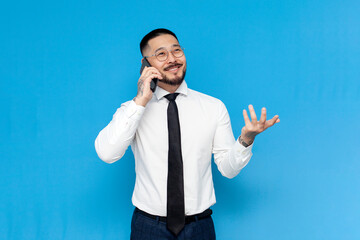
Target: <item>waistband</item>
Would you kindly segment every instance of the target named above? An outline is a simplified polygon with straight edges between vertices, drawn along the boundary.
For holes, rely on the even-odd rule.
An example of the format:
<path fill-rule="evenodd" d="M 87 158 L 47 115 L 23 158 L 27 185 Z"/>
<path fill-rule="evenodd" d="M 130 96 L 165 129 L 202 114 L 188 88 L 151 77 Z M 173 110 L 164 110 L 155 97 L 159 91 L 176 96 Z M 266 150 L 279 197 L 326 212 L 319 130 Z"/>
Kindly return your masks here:
<path fill-rule="evenodd" d="M 212 211 L 210 208 L 201 213 L 193 215 L 185 216 L 185 224 L 188 224 L 192 222 L 210 217 L 212 215 Z M 155 220 L 158 220 L 162 222 L 166 222 L 166 217 L 154 215 L 147 213 L 141 210 L 136 207 L 135 210 L 135 212 L 141 213 L 140 214 Z"/>

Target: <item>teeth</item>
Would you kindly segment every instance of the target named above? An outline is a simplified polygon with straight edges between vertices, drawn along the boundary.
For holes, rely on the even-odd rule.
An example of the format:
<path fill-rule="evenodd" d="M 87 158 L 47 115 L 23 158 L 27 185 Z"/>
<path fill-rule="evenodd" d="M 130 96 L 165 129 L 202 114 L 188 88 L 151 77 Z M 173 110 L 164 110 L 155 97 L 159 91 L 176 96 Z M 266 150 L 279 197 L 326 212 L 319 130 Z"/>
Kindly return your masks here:
<path fill-rule="evenodd" d="M 175 66 L 171 68 L 166 71 L 173 71 L 177 70 L 180 66 Z"/>

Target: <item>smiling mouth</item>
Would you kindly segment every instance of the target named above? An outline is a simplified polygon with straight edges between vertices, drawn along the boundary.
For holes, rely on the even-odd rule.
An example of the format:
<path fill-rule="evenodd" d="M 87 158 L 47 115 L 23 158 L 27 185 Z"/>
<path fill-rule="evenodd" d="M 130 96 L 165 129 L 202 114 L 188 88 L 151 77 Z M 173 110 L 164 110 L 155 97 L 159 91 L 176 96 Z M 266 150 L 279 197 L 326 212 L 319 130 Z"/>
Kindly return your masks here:
<path fill-rule="evenodd" d="M 167 71 L 171 72 L 175 72 L 183 65 L 181 64 L 174 64 L 172 65 L 171 65 L 165 68 L 164 70 Z"/>

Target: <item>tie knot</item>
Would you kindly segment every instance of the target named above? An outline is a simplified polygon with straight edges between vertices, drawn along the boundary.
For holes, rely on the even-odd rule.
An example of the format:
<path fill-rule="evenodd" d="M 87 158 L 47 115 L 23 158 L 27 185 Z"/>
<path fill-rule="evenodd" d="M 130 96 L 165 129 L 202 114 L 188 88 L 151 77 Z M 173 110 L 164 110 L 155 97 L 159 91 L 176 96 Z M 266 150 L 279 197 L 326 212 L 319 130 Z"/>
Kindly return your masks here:
<path fill-rule="evenodd" d="M 172 93 L 165 96 L 165 98 L 167 98 L 170 102 L 175 100 L 179 93 Z"/>

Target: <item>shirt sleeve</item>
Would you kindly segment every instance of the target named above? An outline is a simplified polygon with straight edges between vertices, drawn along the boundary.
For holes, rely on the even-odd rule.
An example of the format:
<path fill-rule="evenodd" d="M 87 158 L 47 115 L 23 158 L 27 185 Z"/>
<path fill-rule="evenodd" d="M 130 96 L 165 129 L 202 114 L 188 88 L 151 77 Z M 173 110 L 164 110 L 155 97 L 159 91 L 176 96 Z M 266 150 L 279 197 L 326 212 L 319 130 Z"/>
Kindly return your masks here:
<path fill-rule="evenodd" d="M 137 105 L 134 101 L 129 101 L 122 104 L 120 108 L 118 108 L 111 121 L 104 129 L 100 132 L 95 141 L 95 148 L 99 158 L 108 163 L 112 163 L 120 159 L 124 154 L 126 150 L 131 143 L 135 136 L 135 134 L 141 118 L 144 112 L 145 108 L 142 106 Z"/>
<path fill-rule="evenodd" d="M 224 104 L 222 102 L 219 106 L 218 122 L 213 142 L 213 148 L 214 160 L 218 168 L 222 175 L 228 178 L 233 178 L 246 166 L 250 159 L 252 155 L 252 150 L 253 144 L 247 147 L 245 147 L 239 143 L 236 139 L 235 141 L 231 126 L 230 118 L 227 110 Z"/>

